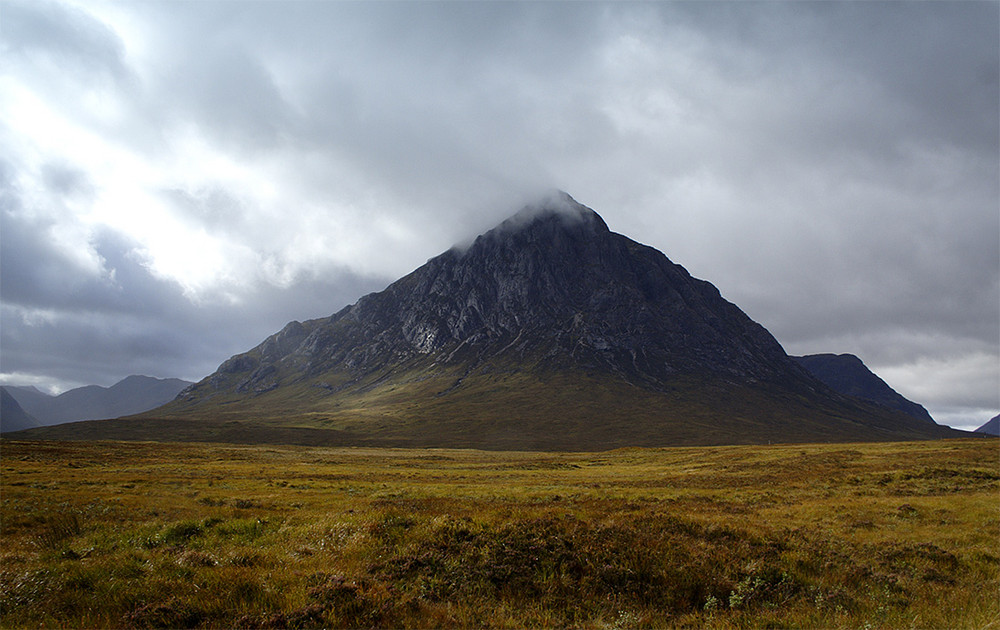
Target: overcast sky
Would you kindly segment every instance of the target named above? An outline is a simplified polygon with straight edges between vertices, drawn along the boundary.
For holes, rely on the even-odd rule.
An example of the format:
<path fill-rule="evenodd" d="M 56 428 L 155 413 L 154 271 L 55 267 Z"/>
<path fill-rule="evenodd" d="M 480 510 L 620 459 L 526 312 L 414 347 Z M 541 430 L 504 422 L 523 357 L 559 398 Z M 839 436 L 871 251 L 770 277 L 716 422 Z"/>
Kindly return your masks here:
<path fill-rule="evenodd" d="M 560 188 L 601 214 L 613 230 L 660 249 L 769 329 L 790 354 L 853 352 L 902 394 L 926 406 L 938 422 L 974 428 L 1000 411 L 1000 96 L 1000 13 L 997 2 L 546 3 L 136 2 L 1 0 L 0 5 L 0 381 L 59 390 L 90 383 L 109 385 L 132 373 L 200 380 L 231 355 L 253 347 L 288 321 L 327 316 L 503 219 L 540 190 Z"/>

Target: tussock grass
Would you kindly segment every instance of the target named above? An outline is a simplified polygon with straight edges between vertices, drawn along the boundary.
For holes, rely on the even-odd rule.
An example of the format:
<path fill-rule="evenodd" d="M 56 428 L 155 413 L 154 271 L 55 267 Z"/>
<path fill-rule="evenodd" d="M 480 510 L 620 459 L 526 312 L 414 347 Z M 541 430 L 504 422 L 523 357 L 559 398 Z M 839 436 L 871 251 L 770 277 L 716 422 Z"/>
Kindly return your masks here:
<path fill-rule="evenodd" d="M 585 454 L 132 443 L 0 442 L 0 627 L 218 628 L 507 627 L 639 628 L 644 627 L 987 628 L 1000 616 L 1000 469 L 996 440 L 962 440 L 918 443 L 634 449 Z"/>
<path fill-rule="evenodd" d="M 75 511 L 70 511 L 53 514 L 45 517 L 39 528 L 36 541 L 39 546 L 52 550 L 64 548 L 69 540 L 81 533 L 80 519 Z"/>

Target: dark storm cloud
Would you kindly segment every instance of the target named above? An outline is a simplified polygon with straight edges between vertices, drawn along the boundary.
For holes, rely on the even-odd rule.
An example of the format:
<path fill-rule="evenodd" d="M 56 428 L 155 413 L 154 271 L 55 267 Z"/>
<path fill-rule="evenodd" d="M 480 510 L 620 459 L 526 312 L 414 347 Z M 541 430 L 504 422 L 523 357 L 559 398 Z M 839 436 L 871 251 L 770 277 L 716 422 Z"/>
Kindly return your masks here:
<path fill-rule="evenodd" d="M 796 6 L 779 4 L 753 4 L 725 12 L 692 4 L 658 5 L 732 52 L 727 62 L 752 70 L 751 80 L 770 74 L 798 81 L 810 78 L 823 87 L 828 98 L 811 103 L 811 110 L 834 112 L 847 104 L 867 113 L 866 117 L 852 116 L 839 121 L 831 117 L 832 128 L 815 128 L 814 133 L 849 130 L 855 132 L 842 137 L 844 146 L 860 146 L 873 153 L 879 146 L 896 150 L 904 127 L 920 124 L 919 136 L 925 141 L 947 142 L 965 147 L 976 146 L 988 154 L 993 154 L 998 123 L 995 113 L 998 76 L 997 34 L 998 6 L 994 3 L 970 2 L 941 3 L 824 3 Z M 800 122 L 809 121 L 809 110 L 788 121 L 794 128 L 787 141 L 812 137 L 802 134 Z M 813 152 L 828 150 L 829 143 L 811 147 Z M 820 136 L 827 143 L 838 139 L 834 134 Z M 733 75 L 736 81 L 747 78 L 746 72 Z M 734 55 L 743 55 L 746 60 L 733 62 Z M 851 98 L 837 99 L 838 93 Z M 871 105 L 894 105 L 886 108 Z"/>
<path fill-rule="evenodd" d="M 601 117 L 573 110 L 587 105 L 580 88 L 587 78 L 579 73 L 597 52 L 572 43 L 584 39 L 587 25 L 598 20 L 602 10 L 588 7 L 574 15 L 531 4 L 513 12 L 499 4 L 404 5 L 223 3 L 207 5 L 178 5 L 154 8 L 165 33 L 148 45 L 170 47 L 169 62 L 146 86 L 150 116 L 167 119 L 184 111 L 186 121 L 196 123 L 202 136 L 240 143 L 243 150 L 280 147 L 315 152 L 324 169 L 306 184 L 349 198 L 375 186 L 395 200 L 440 212 L 441 205 L 467 211 L 511 188 L 550 186 L 553 174 L 546 172 L 544 153 L 550 144 L 593 134 Z M 546 138 L 558 128 L 559 138 Z"/>
<path fill-rule="evenodd" d="M 91 272 L 85 269 L 89 261 L 66 249 L 64 244 L 59 242 L 53 232 L 59 226 L 57 213 L 31 215 L 25 211 L 18 184 L 12 179 L 12 164 L 0 160 L 0 217 L 3 223 L 0 232 L 0 267 L 3 271 L 3 280 L 0 284 L 0 301 L 6 305 L 14 304 L 42 308 L 61 306 L 78 305 L 77 298 L 97 305 L 101 299 L 93 294 L 100 282 L 95 282 Z M 49 174 L 55 199 L 86 185 L 82 176 L 71 171 L 50 169 Z"/>
<path fill-rule="evenodd" d="M 741 193 L 740 200 L 714 190 L 698 191 L 730 208 L 704 208 L 699 219 L 719 245 L 702 256 L 679 243 L 676 250 L 729 289 L 728 294 L 779 329 L 779 338 L 802 347 L 812 339 L 895 328 L 920 331 L 950 329 L 960 338 L 967 336 L 997 346 L 998 263 L 997 172 L 997 5 L 980 3 L 822 4 L 749 6 L 719 13 L 714 5 L 655 5 L 664 24 L 675 18 L 715 44 L 708 67 L 725 73 L 724 95 L 745 96 L 728 104 L 704 103 L 721 130 L 731 125 L 733 134 L 724 139 L 706 138 L 711 149 L 701 182 Z M 725 52 L 742 51 L 743 61 Z"/>
<path fill-rule="evenodd" d="M 9 148 L 4 225 L 3 315 L 28 344 L 4 333 L 4 371 L 22 370 L 9 359 L 52 341 L 48 360 L 56 362 L 61 332 L 113 344 L 115 326 L 131 331 L 114 362 L 163 352 L 191 365 L 212 366 L 293 319 L 328 314 L 450 246 L 492 226 L 541 190 L 560 187 L 603 214 L 611 228 L 661 249 L 766 325 L 791 352 L 853 352 L 901 381 L 892 384 L 931 407 L 959 409 L 954 396 L 923 384 L 946 383 L 977 409 L 1000 406 L 994 381 L 1000 373 L 999 116 L 1000 4 L 979 2 L 809 3 L 315 3 L 229 2 L 107 4 L 4 3 L 0 44 L 14 62 L 0 77 L 16 89 L 0 102 L 28 121 L 0 118 L 0 140 Z M 36 101 L 18 99 L 23 90 L 37 96 L 66 129 L 86 131 L 71 142 L 18 135 L 22 126 L 43 137 L 51 125 L 29 119 Z M 193 244 L 203 250 L 188 263 L 169 255 Z M 136 216 L 163 223 L 162 229 L 140 230 Z"/>
<path fill-rule="evenodd" d="M 287 290 L 264 286 L 238 303 L 208 297 L 193 304 L 176 283 L 154 278 L 134 254 L 135 244 L 115 233 L 100 234 L 93 246 L 103 265 L 104 273 L 96 277 L 85 270 L 76 271 L 47 246 L 44 238 L 33 238 L 31 227 L 5 220 L 3 226 L 4 275 L 0 329 L 4 351 L 0 371 L 24 374 L 44 374 L 64 385 L 95 383 L 109 385 L 132 373 L 197 380 L 214 370 L 224 358 L 250 348 L 290 320 L 325 316 L 367 292 L 385 287 L 386 280 L 361 277 L 347 270 L 326 277 L 308 279 Z M 19 259 L 34 261 L 34 268 L 9 263 Z M 60 273 L 59 281 L 50 276 Z"/>

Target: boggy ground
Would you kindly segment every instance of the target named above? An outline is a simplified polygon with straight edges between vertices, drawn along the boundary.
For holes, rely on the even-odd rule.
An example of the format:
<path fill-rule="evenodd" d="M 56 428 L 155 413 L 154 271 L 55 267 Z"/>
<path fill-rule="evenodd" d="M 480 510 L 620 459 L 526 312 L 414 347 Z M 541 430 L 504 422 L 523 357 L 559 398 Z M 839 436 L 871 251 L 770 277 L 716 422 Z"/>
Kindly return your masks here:
<path fill-rule="evenodd" d="M 0 627 L 217 627 L 261 628 L 362 627 L 663 627 L 994 628 L 1000 615 L 1000 455 L 996 439 L 881 444 L 639 449 L 580 454 L 93 442 L 1 442 L 0 447 Z"/>

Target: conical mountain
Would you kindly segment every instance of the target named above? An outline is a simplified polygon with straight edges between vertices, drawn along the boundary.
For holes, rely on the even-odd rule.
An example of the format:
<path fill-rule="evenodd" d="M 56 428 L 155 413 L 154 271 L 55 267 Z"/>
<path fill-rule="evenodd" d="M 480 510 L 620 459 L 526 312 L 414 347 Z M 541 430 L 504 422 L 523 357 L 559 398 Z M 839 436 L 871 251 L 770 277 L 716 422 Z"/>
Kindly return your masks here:
<path fill-rule="evenodd" d="M 531 205 L 465 247 L 448 250 L 386 288 L 325 319 L 291 323 L 252 350 L 228 359 L 216 372 L 184 392 L 172 403 L 146 415 L 146 420 L 187 419 L 200 421 L 205 439 L 272 440 L 333 444 L 416 445 L 515 449 L 595 449 L 643 445 L 935 438 L 943 429 L 833 392 L 789 359 L 776 340 L 707 282 L 694 278 L 660 252 L 610 231 L 600 216 L 561 192 Z"/>
<path fill-rule="evenodd" d="M 580 368 L 616 374 L 627 381 L 656 388 L 676 374 L 711 374 L 743 379 L 771 379 L 788 375 L 785 353 L 769 333 L 724 299 L 711 284 L 695 279 L 657 251 L 611 232 L 597 214 L 563 195 L 528 208 L 479 238 L 467 249 L 448 250 L 404 278 L 326 320 L 291 324 L 249 353 L 235 357 L 220 368 L 220 373 L 246 375 L 234 385 L 237 391 L 259 393 L 289 381 L 281 378 L 291 367 L 293 380 L 347 368 L 355 378 L 412 361 L 473 368 L 503 360 L 549 370 Z M 220 375 L 210 383 L 215 387 L 230 382 Z"/>

